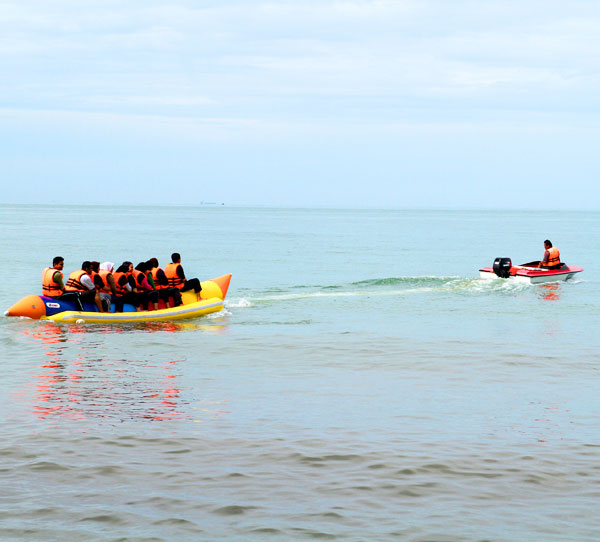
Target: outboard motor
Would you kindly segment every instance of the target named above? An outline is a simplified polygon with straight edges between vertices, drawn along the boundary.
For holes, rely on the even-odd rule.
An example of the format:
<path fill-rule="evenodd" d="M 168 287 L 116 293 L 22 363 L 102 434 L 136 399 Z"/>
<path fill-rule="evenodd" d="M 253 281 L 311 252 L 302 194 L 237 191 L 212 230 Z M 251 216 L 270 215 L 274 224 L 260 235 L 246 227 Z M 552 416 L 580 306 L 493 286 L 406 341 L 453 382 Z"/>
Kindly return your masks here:
<path fill-rule="evenodd" d="M 496 275 L 501 278 L 508 278 L 510 275 L 510 270 L 512 266 L 511 258 L 505 258 L 499 257 L 494 260 L 493 266 L 493 270 Z"/>

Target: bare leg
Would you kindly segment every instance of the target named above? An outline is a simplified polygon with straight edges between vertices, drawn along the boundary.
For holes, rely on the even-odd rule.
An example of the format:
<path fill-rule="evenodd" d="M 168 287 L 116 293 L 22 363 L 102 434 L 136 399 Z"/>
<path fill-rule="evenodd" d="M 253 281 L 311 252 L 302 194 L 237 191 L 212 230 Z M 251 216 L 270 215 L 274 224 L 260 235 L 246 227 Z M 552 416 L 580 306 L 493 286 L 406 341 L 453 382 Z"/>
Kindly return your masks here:
<path fill-rule="evenodd" d="M 101 313 L 105 312 L 103 307 L 101 299 L 99 293 L 96 291 L 94 298 L 94 300 L 99 312 Z"/>

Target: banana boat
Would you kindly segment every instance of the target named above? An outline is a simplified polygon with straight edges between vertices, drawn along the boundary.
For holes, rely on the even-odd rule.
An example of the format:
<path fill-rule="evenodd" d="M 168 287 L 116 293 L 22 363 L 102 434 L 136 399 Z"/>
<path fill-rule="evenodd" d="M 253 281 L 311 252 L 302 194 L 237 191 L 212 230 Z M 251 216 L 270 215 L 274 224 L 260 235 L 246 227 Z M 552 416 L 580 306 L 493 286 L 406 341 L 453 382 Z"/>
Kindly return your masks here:
<path fill-rule="evenodd" d="M 83 303 L 83 311 L 79 310 L 75 302 L 48 297 L 41 295 L 28 295 L 13 305 L 5 312 L 5 316 L 47 320 L 51 320 L 58 323 L 132 323 L 181 320 L 194 318 L 222 310 L 232 275 L 227 274 L 217 278 L 201 282 L 200 301 L 193 290 L 181 292 L 182 300 L 182 305 L 175 307 L 165 307 L 161 300 L 158 310 L 139 311 L 132 305 L 125 303 L 122 312 L 114 312 L 114 305 L 111 306 L 111 312 L 103 313 L 98 312 L 96 305 Z"/>

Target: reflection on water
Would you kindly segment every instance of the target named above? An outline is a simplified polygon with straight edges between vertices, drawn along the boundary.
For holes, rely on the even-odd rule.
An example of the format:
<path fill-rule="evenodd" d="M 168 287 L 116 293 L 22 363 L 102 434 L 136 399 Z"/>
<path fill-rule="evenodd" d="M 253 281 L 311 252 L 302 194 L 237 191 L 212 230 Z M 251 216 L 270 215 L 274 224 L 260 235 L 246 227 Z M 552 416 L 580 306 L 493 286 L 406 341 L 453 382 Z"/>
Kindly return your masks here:
<path fill-rule="evenodd" d="M 43 356 L 35 367 L 33 377 L 27 380 L 25 393 L 20 393 L 17 400 L 28 400 L 35 415 L 39 420 L 56 420 L 62 418 L 81 420 L 92 418 L 123 422 L 134 420 L 176 420 L 189 419 L 189 406 L 181 397 L 181 372 L 178 367 L 186 358 L 172 356 L 175 343 L 170 339 L 160 342 L 155 332 L 179 333 L 196 332 L 222 333 L 225 326 L 203 325 L 188 323 L 150 323 L 132 326 L 61 325 L 51 322 L 36 322 L 21 331 L 42 348 Z M 137 340 L 138 347 L 132 347 L 132 340 Z M 148 347 L 149 341 L 154 341 L 156 346 Z M 129 357 L 124 358 L 122 352 L 126 352 Z M 140 336 L 139 332 L 151 334 Z M 171 355 L 166 356 L 165 348 Z"/>
<path fill-rule="evenodd" d="M 549 283 L 545 284 L 539 284 L 542 299 L 550 301 L 558 301 L 560 298 L 560 284 L 556 283 Z"/>

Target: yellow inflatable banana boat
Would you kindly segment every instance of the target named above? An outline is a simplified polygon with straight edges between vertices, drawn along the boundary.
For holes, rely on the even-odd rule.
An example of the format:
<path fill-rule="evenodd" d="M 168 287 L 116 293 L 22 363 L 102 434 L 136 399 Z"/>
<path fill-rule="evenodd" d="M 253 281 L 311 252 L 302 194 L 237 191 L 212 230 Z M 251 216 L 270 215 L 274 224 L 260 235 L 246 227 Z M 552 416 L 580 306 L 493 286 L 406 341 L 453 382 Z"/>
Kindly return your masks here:
<path fill-rule="evenodd" d="M 84 303 L 84 311 L 79 310 L 74 302 L 44 296 L 32 295 L 27 296 L 12 306 L 6 311 L 5 316 L 24 317 L 35 319 L 45 319 L 63 323 L 114 323 L 172 321 L 194 318 L 222 310 L 232 275 L 228 274 L 211 280 L 201 282 L 200 301 L 194 291 L 182 291 L 182 305 L 177 307 L 161 308 L 157 310 L 137 311 L 132 305 L 124 304 L 123 312 L 115 312 L 99 313 L 94 305 Z M 110 311 L 115 311 L 113 306 Z"/>

